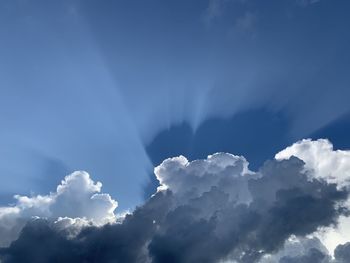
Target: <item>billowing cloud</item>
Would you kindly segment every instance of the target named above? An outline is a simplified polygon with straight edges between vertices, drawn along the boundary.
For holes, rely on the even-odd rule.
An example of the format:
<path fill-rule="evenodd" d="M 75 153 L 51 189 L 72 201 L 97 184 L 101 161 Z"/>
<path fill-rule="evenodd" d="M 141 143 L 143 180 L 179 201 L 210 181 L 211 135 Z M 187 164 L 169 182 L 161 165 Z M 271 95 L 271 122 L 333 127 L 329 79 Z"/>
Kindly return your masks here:
<path fill-rule="evenodd" d="M 348 245 L 336 247 L 334 260 L 330 256 L 328 251 L 315 234 L 322 229 L 336 227 L 339 217 L 348 214 L 348 189 L 343 181 L 329 180 L 327 176 L 316 173 L 323 171 L 315 169 L 308 162 L 294 156 L 281 153 L 273 160 L 267 161 L 257 172 L 248 170 L 248 161 L 243 157 L 225 153 L 218 153 L 201 160 L 189 161 L 183 156 L 167 159 L 155 169 L 155 174 L 161 185 L 153 196 L 118 223 L 111 220 L 116 203 L 107 195 L 100 194 L 101 184 L 92 182 L 86 173 L 76 173 L 66 178 L 53 194 L 24 202 L 25 204 L 40 202 L 40 218 L 31 220 L 25 225 L 18 238 L 11 245 L 0 250 L 0 258 L 4 263 L 23 262 L 29 258 L 34 262 L 206 262 L 259 262 L 263 263 L 278 262 L 282 263 L 301 262 L 348 262 Z M 85 224 L 84 217 L 101 224 Z M 62 216 L 59 220 L 52 221 L 49 217 Z M 19 200 L 17 205 L 6 209 L 20 209 Z M 329 149 L 328 153 L 333 155 L 333 150 Z M 304 141 L 311 144 L 320 142 Z M 292 151 L 293 146 L 284 152 Z M 42 217 L 49 214 L 48 218 Z"/>
<path fill-rule="evenodd" d="M 201 160 L 197 160 L 190 162 L 183 156 L 166 159 L 162 164 L 155 168 L 155 174 L 161 186 L 160 185 L 159 190 L 170 189 L 172 193 L 176 194 L 178 200 L 182 199 L 187 200 L 192 197 L 198 197 L 211 190 L 212 187 L 217 187 L 224 190 L 229 196 L 230 201 L 236 201 L 240 203 L 248 203 L 251 199 L 250 193 L 248 187 L 247 178 L 255 174 L 248 169 L 248 163 L 244 157 L 225 153 L 218 153 L 213 155 L 209 155 L 207 159 Z"/>
<path fill-rule="evenodd" d="M 314 141 L 310 139 L 305 139 L 298 142 L 276 154 L 275 158 L 278 160 L 287 159 L 294 155 L 305 162 L 305 169 L 312 173 L 313 177 L 321 178 L 331 183 L 335 183 L 341 187 L 343 186 L 350 187 L 350 151 L 340 150 L 333 150 L 333 146 L 327 139 L 321 139 Z"/>
<path fill-rule="evenodd" d="M 275 158 L 279 160 L 291 158 L 291 156 L 295 156 L 301 159 L 305 162 L 305 171 L 309 176 L 326 180 L 328 182 L 337 184 L 338 188 L 345 187 L 348 189 L 350 188 L 350 151 L 344 150 L 334 150 L 332 143 L 325 139 L 321 139 L 314 141 L 310 139 L 305 139 L 298 142 L 276 154 Z M 350 218 L 347 216 L 340 216 L 337 228 L 330 228 L 324 229 L 319 234 L 319 236 L 323 242 L 331 252 L 335 249 L 338 244 L 346 242 L 350 240 Z M 347 202 L 347 207 L 350 208 L 350 201 Z"/>
<path fill-rule="evenodd" d="M 325 259 L 329 260 L 330 258 L 327 250 L 318 238 L 314 237 L 300 237 L 292 236 L 286 240 L 284 244 L 282 249 L 281 249 L 276 253 L 271 255 L 271 254 L 264 255 L 260 261 L 260 263 L 273 263 L 280 262 L 278 263 L 295 262 L 311 262 L 316 263 L 319 258 Z M 311 257 L 314 261 L 307 261 Z"/>
<path fill-rule="evenodd" d="M 57 220 L 57 225 L 62 226 L 71 224 L 82 225 L 82 220 L 86 223 L 90 222 L 99 225 L 115 220 L 115 216 L 114 211 L 118 203 L 107 194 L 100 193 L 102 185 L 100 182 L 95 183 L 90 177 L 88 173 L 81 171 L 77 171 L 65 177 L 55 192 L 48 195 L 39 195 L 30 197 L 15 195 L 16 203 L 14 206 L 6 207 L 0 207 L 0 246 L 8 245 L 13 239 L 17 237 L 20 231 L 26 222 L 33 217 L 50 218 Z"/>
<path fill-rule="evenodd" d="M 339 245 L 335 250 L 334 255 L 336 260 L 340 263 L 345 263 L 350 261 L 350 242 L 346 243 L 342 245 Z"/>

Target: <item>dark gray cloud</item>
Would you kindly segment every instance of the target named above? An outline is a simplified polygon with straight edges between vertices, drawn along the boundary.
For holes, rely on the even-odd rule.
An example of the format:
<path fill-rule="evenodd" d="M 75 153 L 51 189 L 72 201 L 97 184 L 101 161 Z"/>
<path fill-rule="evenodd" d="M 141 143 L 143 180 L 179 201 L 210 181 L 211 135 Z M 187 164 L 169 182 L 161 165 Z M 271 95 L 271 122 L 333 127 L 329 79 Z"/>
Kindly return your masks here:
<path fill-rule="evenodd" d="M 331 258 L 328 256 L 329 252 L 326 247 L 322 244 L 321 240 L 314 236 L 303 237 L 299 236 L 292 236 L 286 240 L 283 246 L 277 253 L 271 254 L 267 254 L 263 256 L 259 263 L 273 263 L 286 261 L 290 260 L 291 261 L 295 261 L 307 259 L 312 257 L 309 255 L 320 254 L 314 251 L 319 251 L 322 255 L 328 255 L 323 258 L 327 259 Z"/>
<path fill-rule="evenodd" d="M 10 247 L 1 249 L 0 252 L 2 262 L 85 262 L 145 262 L 147 255 L 145 252 L 147 241 L 153 236 L 157 226 L 153 222 L 164 217 L 164 211 L 170 207 L 171 193 L 159 193 L 141 207 L 136 209 L 132 215 L 127 215 L 122 224 L 118 224 L 112 225 L 108 224 L 101 227 L 88 227 L 84 229 L 74 238 L 67 238 L 67 233 L 63 230 L 55 228 L 54 224 L 48 220 L 38 219 L 29 222 L 23 229 L 19 238 L 12 243 Z"/>
<path fill-rule="evenodd" d="M 334 256 L 333 258 L 326 252 L 314 247 L 312 247 L 302 255 L 294 256 L 288 256 L 282 257 L 279 261 L 279 263 L 346 263 L 350 262 L 350 242 L 349 242 L 342 245 L 338 245 L 335 250 L 334 252 Z"/>
<path fill-rule="evenodd" d="M 281 249 L 291 235 L 302 237 L 317 231 L 319 227 L 336 225 L 338 216 L 348 212 L 342 203 L 347 197 L 349 192 L 321 179 L 310 179 L 304 172 L 304 162 L 295 157 L 279 161 L 275 160 L 267 161 L 257 174 L 248 170 L 248 163 L 243 157 L 222 153 L 218 153 L 203 160 L 189 161 L 182 156 L 165 160 L 155 171 L 157 177 L 161 184 L 161 189 L 131 214 L 127 215 L 122 223 L 108 224 L 101 227 L 93 226 L 86 226 L 75 236 L 68 235 L 64 229 L 58 228 L 49 220 L 34 220 L 25 226 L 18 239 L 7 248 L 0 250 L 0 257 L 3 263 L 32 262 L 162 262 L 217 262 L 221 260 L 235 260 L 242 263 L 259 262 L 262 256 L 275 253 Z M 320 250 L 312 247 L 296 258 L 286 256 L 282 257 L 280 262 L 311 262 L 329 257 Z M 337 253 L 341 255 L 346 254 L 339 248 Z"/>
<path fill-rule="evenodd" d="M 334 252 L 335 260 L 336 258 L 337 263 L 343 263 L 350 262 L 350 242 L 347 243 L 342 245 L 338 245 Z"/>
<path fill-rule="evenodd" d="M 48 221 L 38 219 L 28 223 L 23 229 L 19 239 L 13 242 L 9 248 L 1 248 L 0 253 L 2 256 L 2 262 L 36 262 L 40 263 L 49 262 L 73 262 L 78 259 L 71 241 L 66 238 L 66 236 L 52 228 L 48 222 Z"/>
<path fill-rule="evenodd" d="M 284 257 L 280 259 L 279 263 L 325 263 L 330 262 L 330 259 L 328 255 L 326 255 L 317 249 L 315 248 L 311 248 L 308 252 L 307 254 L 301 256 L 291 257 L 290 256 Z"/>

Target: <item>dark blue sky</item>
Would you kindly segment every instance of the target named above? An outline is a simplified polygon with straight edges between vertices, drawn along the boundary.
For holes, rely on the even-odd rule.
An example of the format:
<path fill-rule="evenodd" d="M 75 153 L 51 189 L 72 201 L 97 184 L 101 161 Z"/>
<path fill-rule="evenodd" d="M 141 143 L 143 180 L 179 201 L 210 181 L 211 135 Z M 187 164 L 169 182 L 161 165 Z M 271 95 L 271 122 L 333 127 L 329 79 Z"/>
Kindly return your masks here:
<path fill-rule="evenodd" d="M 181 154 L 195 159 L 217 151 L 226 151 L 246 156 L 254 168 L 283 148 L 301 138 L 329 137 L 337 148 L 350 148 L 350 103 L 350 29 L 350 1 L 314 0 L 238 0 L 120 1 L 74 0 L 50 1 L 4 0 L 0 2 L 0 201 L 5 204 L 14 193 L 45 193 L 53 189 L 64 175 L 75 170 L 87 170 L 95 179 L 104 182 L 104 191 L 111 193 L 119 202 L 121 210 L 132 207 L 141 201 L 149 186 L 148 179 L 151 170 L 165 158 Z"/>

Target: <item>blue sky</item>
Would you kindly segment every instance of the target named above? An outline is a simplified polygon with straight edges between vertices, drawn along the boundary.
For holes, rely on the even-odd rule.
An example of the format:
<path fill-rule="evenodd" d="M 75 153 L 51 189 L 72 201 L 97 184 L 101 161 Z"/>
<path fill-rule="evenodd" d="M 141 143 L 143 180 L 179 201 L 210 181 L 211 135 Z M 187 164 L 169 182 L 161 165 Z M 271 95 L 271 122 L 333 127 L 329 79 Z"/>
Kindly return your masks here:
<path fill-rule="evenodd" d="M 350 96 L 350 43 L 349 18 L 350 5 L 349 1 L 313 0 L 241 0 L 117 1 L 77 0 L 47 1 L 5 0 L 0 2 L 0 192 L 0 202 L 7 205 L 14 193 L 26 194 L 53 191 L 64 175 L 76 170 L 87 170 L 95 179 L 103 182 L 105 191 L 117 199 L 121 210 L 133 207 L 141 202 L 148 192 L 150 172 L 166 157 L 184 154 L 189 158 L 200 158 L 217 151 L 226 151 L 247 156 L 253 167 L 258 167 L 265 160 L 273 157 L 275 153 L 301 138 L 330 138 L 338 149 L 349 149 L 350 105 L 348 101 Z"/>

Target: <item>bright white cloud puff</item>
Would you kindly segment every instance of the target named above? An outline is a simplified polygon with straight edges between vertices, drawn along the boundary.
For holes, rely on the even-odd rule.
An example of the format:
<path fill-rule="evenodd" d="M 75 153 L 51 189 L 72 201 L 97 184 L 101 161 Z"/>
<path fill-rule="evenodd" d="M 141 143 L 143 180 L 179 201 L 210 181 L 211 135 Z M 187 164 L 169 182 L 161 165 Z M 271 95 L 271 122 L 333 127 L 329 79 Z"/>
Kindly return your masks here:
<path fill-rule="evenodd" d="M 71 223 L 75 223 L 74 218 L 80 218 L 98 225 L 101 225 L 115 220 L 115 216 L 114 211 L 117 206 L 117 202 L 111 198 L 111 195 L 100 193 L 102 185 L 100 182 L 95 183 L 90 177 L 88 173 L 83 171 L 77 171 L 65 177 L 61 183 L 57 188 L 56 192 L 44 196 L 40 195 L 29 197 L 16 195 L 14 199 L 18 200 L 14 206 L 6 207 L 0 207 L 0 246 L 7 245 L 16 237 L 26 221 L 34 217 L 50 218 L 57 219 L 61 218 L 72 219 Z"/>

